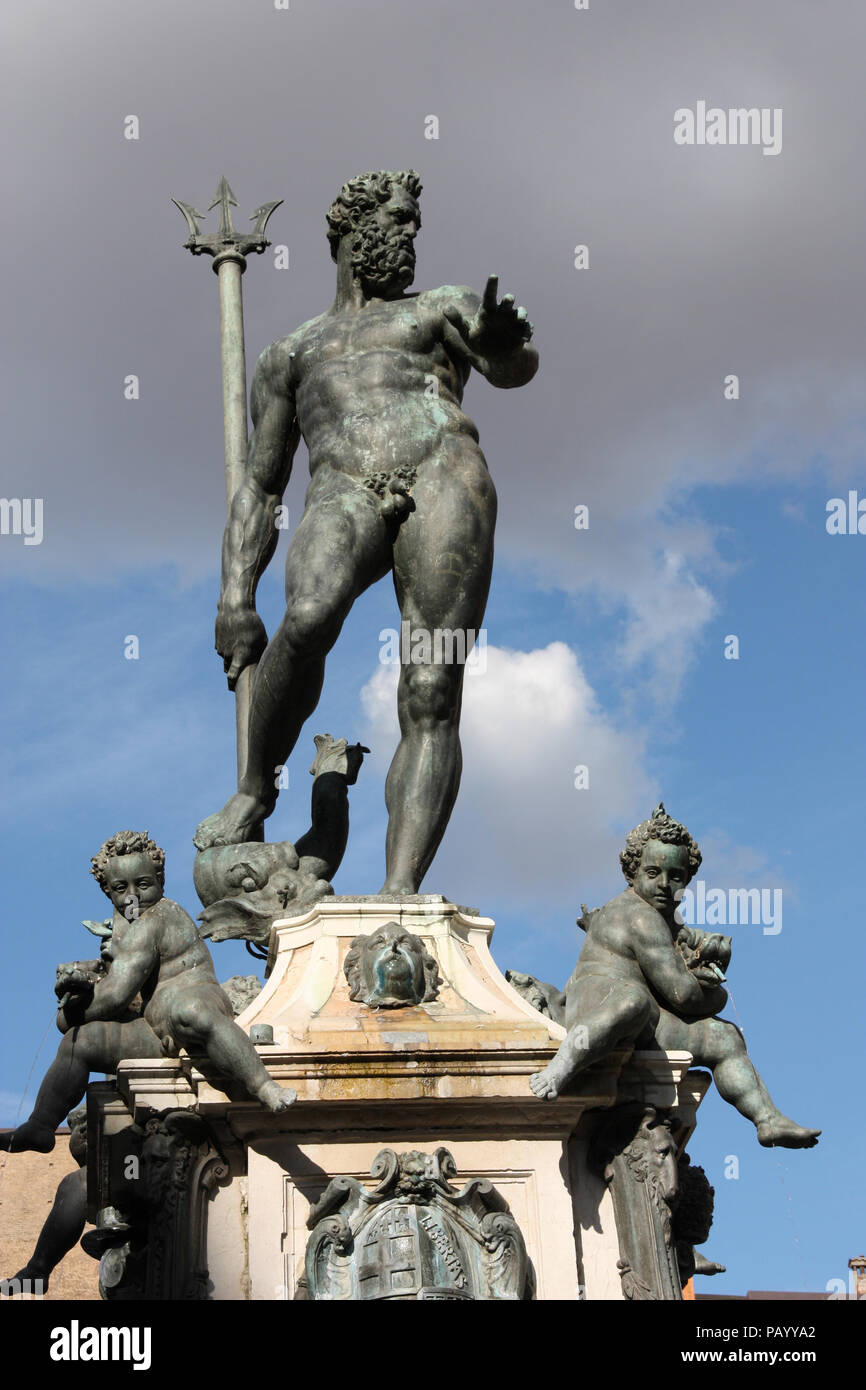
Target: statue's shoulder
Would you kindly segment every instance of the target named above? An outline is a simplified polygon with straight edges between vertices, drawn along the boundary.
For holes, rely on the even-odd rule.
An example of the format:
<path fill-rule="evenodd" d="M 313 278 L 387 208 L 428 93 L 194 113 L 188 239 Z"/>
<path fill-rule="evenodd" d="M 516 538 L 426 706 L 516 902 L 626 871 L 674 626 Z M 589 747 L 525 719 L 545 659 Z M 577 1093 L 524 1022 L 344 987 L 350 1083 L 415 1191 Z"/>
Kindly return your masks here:
<path fill-rule="evenodd" d="M 183 907 L 173 900 L 163 897 L 152 908 L 148 909 L 148 915 L 153 915 L 154 925 L 163 933 L 170 931 L 174 940 L 182 939 L 191 942 L 199 936 L 197 925 Z"/>
<path fill-rule="evenodd" d="M 291 373 L 292 358 L 317 335 L 326 317 L 323 313 L 305 322 L 288 334 L 272 342 L 260 355 L 256 365 L 256 372 L 276 381 Z"/>
<path fill-rule="evenodd" d="M 621 929 L 632 930 L 646 925 L 653 926 L 659 919 L 659 915 L 653 908 L 636 894 L 633 889 L 627 888 L 620 894 L 606 903 L 593 915 L 596 928 L 611 930 Z"/>
<path fill-rule="evenodd" d="M 446 285 L 440 287 L 419 292 L 416 298 L 421 306 L 441 314 L 445 308 L 451 306 L 459 308 L 465 313 L 474 313 L 481 301 L 481 296 L 468 285 Z"/>

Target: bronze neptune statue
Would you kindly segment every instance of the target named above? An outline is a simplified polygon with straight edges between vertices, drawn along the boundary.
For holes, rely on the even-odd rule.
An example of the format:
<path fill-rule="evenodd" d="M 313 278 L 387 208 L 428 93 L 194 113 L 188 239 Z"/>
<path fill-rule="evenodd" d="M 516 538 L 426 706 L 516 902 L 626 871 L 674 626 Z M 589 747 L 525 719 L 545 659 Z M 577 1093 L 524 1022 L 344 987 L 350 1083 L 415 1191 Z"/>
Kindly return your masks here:
<path fill-rule="evenodd" d="M 216 638 L 231 688 L 255 662 L 245 766 L 234 796 L 199 826 L 194 839 L 199 850 L 254 840 L 276 804 L 275 770 L 284 764 L 319 699 L 327 656 L 356 597 L 391 572 L 403 621 L 411 633 L 447 634 L 447 642 L 429 642 L 423 659 L 402 665 L 398 695 L 401 739 L 387 777 L 386 894 L 416 893 L 439 845 L 457 794 L 462 764 L 458 731 L 464 669 L 453 653 L 470 647 L 483 620 L 492 566 L 496 495 L 475 427 L 462 408 L 463 390 L 473 367 L 496 387 L 518 387 L 532 379 L 539 363 L 526 313 L 509 294 L 497 299 L 497 278 L 491 275 L 482 296 L 462 285 L 410 293 L 415 264 L 413 244 L 420 226 L 418 174 L 411 171 L 365 173 L 346 182 L 327 215 L 328 237 L 338 277 L 332 307 L 267 348 L 258 361 L 251 389 L 252 432 L 243 481 L 234 495 L 224 537 Z M 286 613 L 270 643 L 255 607 L 256 587 L 279 539 L 274 520 L 301 436 L 308 447 L 311 477 L 302 518 L 291 541 L 286 562 Z"/>

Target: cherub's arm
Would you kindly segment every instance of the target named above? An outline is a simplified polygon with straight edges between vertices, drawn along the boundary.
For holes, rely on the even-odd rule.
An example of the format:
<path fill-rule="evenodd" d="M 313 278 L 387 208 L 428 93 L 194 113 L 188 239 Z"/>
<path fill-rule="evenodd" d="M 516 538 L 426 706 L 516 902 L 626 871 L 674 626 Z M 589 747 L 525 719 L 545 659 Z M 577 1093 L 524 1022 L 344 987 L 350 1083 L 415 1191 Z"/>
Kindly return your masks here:
<path fill-rule="evenodd" d="M 144 986 L 159 961 L 158 930 L 156 922 L 148 922 L 144 916 L 136 924 L 135 930 L 119 945 L 116 940 L 113 946 L 113 958 L 106 974 L 94 987 L 92 999 L 84 1011 L 82 1022 L 88 1022 L 113 1019 L 125 1010 Z"/>
<path fill-rule="evenodd" d="M 59 965 L 56 972 L 55 993 L 60 1001 L 56 1017 L 56 1027 L 63 1034 L 83 1022 L 83 1014 L 98 980 L 105 972 L 105 963 L 102 959 L 69 962 Z"/>
<path fill-rule="evenodd" d="M 675 1012 L 695 1016 L 711 1016 L 723 1008 L 727 998 L 726 992 L 718 986 L 706 989 L 688 968 L 660 918 L 658 926 L 648 915 L 641 920 L 639 928 L 630 934 L 630 943 L 637 961 L 647 981 L 661 1002 Z"/>

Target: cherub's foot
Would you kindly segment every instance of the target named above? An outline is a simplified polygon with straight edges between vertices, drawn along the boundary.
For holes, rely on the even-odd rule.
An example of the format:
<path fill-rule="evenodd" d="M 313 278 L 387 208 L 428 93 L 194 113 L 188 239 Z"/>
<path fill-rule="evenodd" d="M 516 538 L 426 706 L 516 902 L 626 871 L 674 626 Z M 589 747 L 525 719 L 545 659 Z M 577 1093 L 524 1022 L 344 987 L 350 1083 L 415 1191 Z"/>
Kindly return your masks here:
<path fill-rule="evenodd" d="M 0 1131 L 0 1151 L 17 1153 L 27 1151 L 45 1153 L 51 1152 L 55 1145 L 54 1130 L 36 1124 L 32 1121 L 28 1121 L 14 1129 Z"/>
<path fill-rule="evenodd" d="M 570 1079 L 570 1070 L 566 1061 L 557 1056 L 541 1071 L 530 1076 L 530 1085 L 537 1098 L 544 1100 L 551 1100 L 556 1098 Z"/>
<path fill-rule="evenodd" d="M 297 1093 L 290 1087 L 281 1087 L 276 1081 L 272 1080 L 262 1087 L 257 1097 L 268 1110 L 276 1114 L 287 1110 L 297 1099 Z"/>
<path fill-rule="evenodd" d="M 258 827 L 267 814 L 267 809 L 261 801 L 247 794 L 238 792 L 234 794 L 220 811 L 204 819 L 197 828 L 193 838 L 196 848 L 200 851 L 213 847 L 245 843 L 256 833 Z"/>
<path fill-rule="evenodd" d="M 49 1291 L 49 1274 L 29 1265 L 21 1269 L 10 1279 L 0 1280 L 0 1297 L 8 1297 L 27 1292 L 37 1292 L 33 1285 L 38 1285 L 38 1293 L 43 1295 Z"/>
<path fill-rule="evenodd" d="M 759 1143 L 764 1147 L 809 1148 L 817 1144 L 821 1130 L 803 1127 L 779 1112 L 756 1125 Z"/>

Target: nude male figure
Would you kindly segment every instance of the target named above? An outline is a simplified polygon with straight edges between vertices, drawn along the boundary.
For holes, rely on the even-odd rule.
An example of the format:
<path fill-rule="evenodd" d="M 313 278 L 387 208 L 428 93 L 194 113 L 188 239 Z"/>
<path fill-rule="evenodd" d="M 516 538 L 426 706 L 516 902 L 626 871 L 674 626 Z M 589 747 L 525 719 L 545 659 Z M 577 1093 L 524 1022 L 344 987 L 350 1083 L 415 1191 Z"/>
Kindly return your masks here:
<path fill-rule="evenodd" d="M 410 172 L 363 174 L 345 184 L 328 215 L 330 249 L 337 266 L 337 296 L 327 311 L 269 347 L 258 361 L 250 396 L 253 425 L 245 480 L 234 497 L 224 537 L 216 641 L 232 689 L 244 667 L 259 662 L 253 680 L 246 769 L 237 791 L 222 810 L 201 823 L 194 838 L 198 849 L 250 840 L 276 804 L 275 769 L 283 765 L 320 696 L 326 658 L 356 597 L 391 571 L 403 621 L 427 632 L 475 632 L 481 627 L 491 575 L 496 496 L 475 428 L 460 406 L 472 366 L 497 387 L 518 387 L 533 378 L 539 364 L 526 314 L 508 294 L 497 303 L 497 278 L 490 276 L 483 297 L 460 285 L 408 294 L 414 274 L 413 242 L 420 226 L 418 175 Z M 423 663 L 402 665 L 398 695 L 401 740 L 387 777 L 386 894 L 416 893 L 440 842 L 458 791 L 462 763 L 458 732 L 464 666 L 450 658 L 449 644 Z M 311 479 L 301 520 L 290 545 L 286 568 L 286 615 L 270 643 L 255 609 L 256 585 L 277 544 L 274 515 L 289 479 L 294 452 L 302 435 L 309 450 Z"/>
<path fill-rule="evenodd" d="M 210 954 L 192 919 L 179 905 L 163 896 L 164 854 L 145 834 L 125 831 L 107 841 L 93 861 L 92 871 L 115 908 L 110 941 L 103 951 L 103 962 L 77 962 L 58 971 L 57 993 L 62 995 L 56 1023 L 64 1037 L 41 1085 L 31 1117 L 16 1129 L 0 1132 L 0 1150 L 51 1152 L 55 1143 L 55 1131 L 62 1118 L 82 1099 L 91 1072 L 112 1073 L 122 1059 L 176 1056 L 182 1046 L 207 1056 L 223 1075 L 239 1083 L 274 1114 L 294 1103 L 296 1093 L 272 1080 L 248 1036 L 235 1023 L 230 1002 L 218 984 Z"/>
<path fill-rule="evenodd" d="M 744 1037 L 733 1024 L 715 1017 L 728 1000 L 720 981 L 730 957 L 730 939 L 684 926 L 674 918 L 682 892 L 702 861 L 699 848 L 687 830 L 659 807 L 650 819 L 631 831 L 620 859 L 629 887 L 619 896 L 588 915 L 586 942 L 560 1002 L 548 995 L 551 1013 L 566 1025 L 568 1035 L 547 1067 L 529 1079 L 538 1098 L 553 1100 L 579 1071 L 625 1044 L 691 1052 L 696 1064 L 711 1068 L 719 1094 L 755 1125 L 762 1146 L 812 1147 L 822 1131 L 801 1126 L 780 1112 L 747 1054 Z"/>

